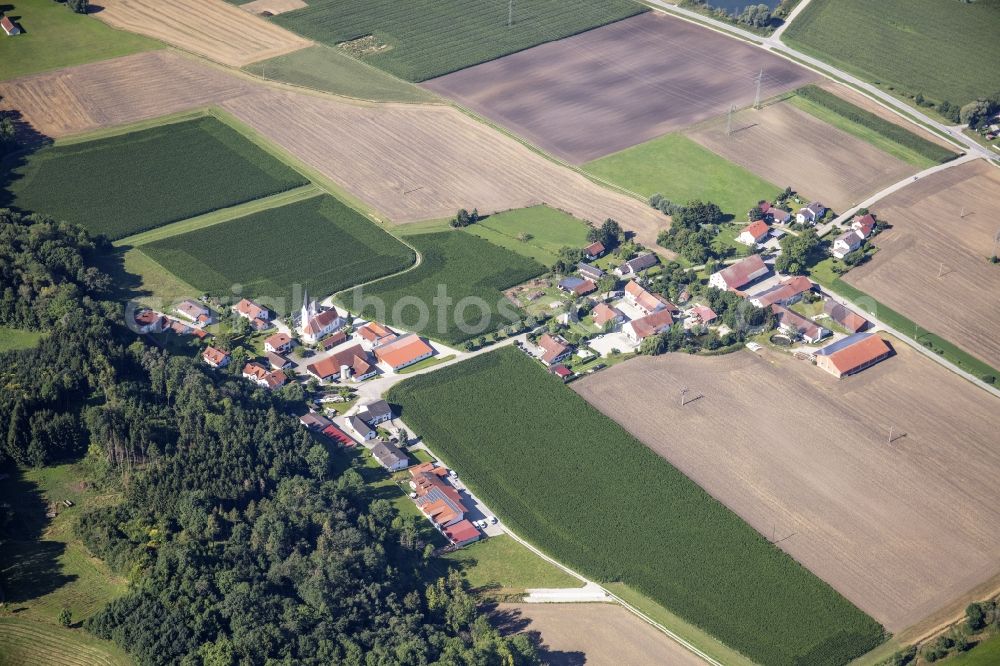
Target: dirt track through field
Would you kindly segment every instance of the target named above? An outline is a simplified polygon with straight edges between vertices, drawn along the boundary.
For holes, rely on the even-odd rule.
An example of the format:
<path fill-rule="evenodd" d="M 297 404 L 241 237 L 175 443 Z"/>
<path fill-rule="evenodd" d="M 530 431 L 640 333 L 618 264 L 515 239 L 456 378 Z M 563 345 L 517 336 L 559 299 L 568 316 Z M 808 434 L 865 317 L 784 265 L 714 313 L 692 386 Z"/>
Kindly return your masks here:
<path fill-rule="evenodd" d="M 786 102 L 778 102 L 757 110 L 749 109 L 734 114 L 732 122 L 733 134 L 727 135 L 727 116 L 721 116 L 689 130 L 686 134 L 695 141 L 725 158 L 782 187 L 790 186 L 807 197 L 818 200 L 837 211 L 842 211 L 862 201 L 871 195 L 919 170 L 860 139 L 820 120 Z"/>
<path fill-rule="evenodd" d="M 556 164 L 510 138 L 445 105 L 357 104 L 330 97 L 295 92 L 230 73 L 174 52 L 158 51 L 0 83 L 0 94 L 6 107 L 19 109 L 38 132 L 56 137 L 153 118 L 159 115 L 217 104 L 394 222 L 400 223 L 451 216 L 461 208 L 492 212 L 544 203 L 599 224 L 610 217 L 636 233 L 639 240 L 654 249 L 657 232 L 669 224 L 669 219 L 642 202 L 597 185 L 580 174 Z"/>
<path fill-rule="evenodd" d="M 601 603 L 551 603 L 547 604 L 499 604 L 491 617 L 504 633 L 538 633 L 542 648 L 541 656 L 543 663 L 559 666 L 575 666 L 583 663 L 604 666 L 655 664 L 669 664 L 673 666 L 699 666 L 705 663 L 679 644 L 618 605 Z"/>
<path fill-rule="evenodd" d="M 291 52 L 312 45 L 309 41 L 238 7 L 219 0 L 101 0 L 102 10 L 94 13 L 96 17 L 114 27 L 148 36 L 227 65 L 238 67 Z"/>
<path fill-rule="evenodd" d="M 571 384 L 582 397 L 619 423 L 746 520 L 766 538 L 779 540 L 780 547 L 894 632 L 910 626 L 1000 571 L 1000 455 L 996 434 L 1000 426 L 1000 401 L 900 343 L 894 343 L 897 355 L 853 377 L 839 381 L 810 364 L 776 352 L 740 352 L 718 357 L 698 357 L 676 353 L 654 358 L 641 357 Z M 681 386 L 702 397 L 680 406 L 678 397 Z M 888 444 L 890 426 L 898 439 Z"/>
<path fill-rule="evenodd" d="M 733 104 L 744 106 L 753 103 L 756 76 L 763 69 L 762 97 L 771 97 L 819 78 L 809 70 L 737 40 L 658 12 L 650 12 L 435 79 L 423 85 L 437 93 L 448 96 L 570 163 L 581 164 L 725 112 Z"/>
<path fill-rule="evenodd" d="M 844 279 L 853 286 L 994 367 L 1000 369 L 1000 264 L 991 264 L 986 260 L 994 252 L 994 238 L 1000 231 L 1000 220 L 995 212 L 1000 208 L 1000 170 L 978 159 L 940 172 L 909 185 L 879 202 L 872 209 L 893 227 L 878 236 L 874 242 L 880 249 L 869 262 L 850 271 Z"/>

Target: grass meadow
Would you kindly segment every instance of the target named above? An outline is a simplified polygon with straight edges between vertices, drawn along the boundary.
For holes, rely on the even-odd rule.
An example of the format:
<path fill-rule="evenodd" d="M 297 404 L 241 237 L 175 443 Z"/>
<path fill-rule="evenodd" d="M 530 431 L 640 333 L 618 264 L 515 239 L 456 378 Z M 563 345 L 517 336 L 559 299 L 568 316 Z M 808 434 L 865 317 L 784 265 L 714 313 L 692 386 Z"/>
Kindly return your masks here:
<path fill-rule="evenodd" d="M 207 293 L 228 294 L 234 284 L 242 285 L 242 294 L 251 297 L 291 298 L 293 284 L 301 285 L 319 297 L 403 270 L 413 264 L 415 258 L 412 250 L 353 209 L 331 196 L 318 196 L 304 201 L 268 210 L 142 245 L 142 252 L 185 282 Z M 282 311 L 279 303 L 274 303 L 275 310 Z"/>
<path fill-rule="evenodd" d="M 669 134 L 585 164 L 584 170 L 594 176 L 646 197 L 659 193 L 675 203 L 683 204 L 696 199 L 714 202 L 725 212 L 741 219 L 759 200 L 772 198 L 781 188 L 732 163 L 679 134 Z"/>
<path fill-rule="evenodd" d="M 17 169 L 8 188 L 12 204 L 22 209 L 47 214 L 56 218 L 82 224 L 92 232 L 114 240 L 166 224 L 271 195 L 307 184 L 307 179 L 214 117 L 204 117 L 90 141 L 53 145 L 28 156 L 26 163 Z"/>
<path fill-rule="evenodd" d="M 28 349 L 36 346 L 43 336 L 42 332 L 0 326 L 0 353 L 17 350 Z"/>
<path fill-rule="evenodd" d="M 589 227 L 583 222 L 566 213 L 544 206 L 535 206 L 491 215 L 477 223 L 465 228 L 467 232 L 537 261 L 542 264 L 548 266 L 556 262 L 559 250 L 565 247 L 583 247 L 588 244 L 587 237 Z"/>
<path fill-rule="evenodd" d="M 563 0 L 520 0 L 514 4 L 513 24 L 508 27 L 508 3 L 487 0 L 309 0 L 309 6 L 276 16 L 275 22 L 310 39 L 332 46 L 370 36 L 374 38 L 370 44 L 357 43 L 353 54 L 363 60 L 405 80 L 418 82 L 484 62 L 543 43 L 556 40 L 646 11 L 644 6 L 631 0 L 583 0 L 569 4 Z"/>
<path fill-rule="evenodd" d="M 412 270 L 368 285 L 363 290 L 343 294 L 340 299 L 346 307 L 366 318 L 373 318 L 403 329 L 416 331 L 449 344 L 456 344 L 497 329 L 524 315 L 504 297 L 503 291 L 544 273 L 546 269 L 538 262 L 471 234 L 454 230 L 425 234 L 407 235 L 406 239 L 421 254 L 421 263 Z M 472 324 L 486 318 L 485 327 L 474 333 L 461 331 L 454 321 L 459 313 Z M 457 306 L 467 296 L 482 299 L 489 307 L 485 314 L 477 307 L 469 307 L 461 312 Z M 441 309 L 440 319 L 435 301 L 440 286 L 446 288 L 451 304 Z M 384 313 L 371 305 L 356 307 L 363 297 L 374 297 L 384 304 Z M 420 327 L 419 312 L 411 304 L 427 304 L 431 317 Z M 508 312 L 499 310 L 502 302 Z"/>
<path fill-rule="evenodd" d="M 772 544 L 674 468 L 516 349 L 506 348 L 395 385 L 386 398 L 400 407 L 402 417 L 510 527 L 552 556 L 599 582 L 623 582 L 761 664 L 842 664 L 872 649 L 885 638 L 881 626 Z"/>
<path fill-rule="evenodd" d="M 978 0 L 974 2 L 943 2 L 939 0 L 812 0 L 786 30 L 781 38 L 794 47 L 889 89 L 911 96 L 921 93 L 933 102 L 947 101 L 960 106 L 976 98 L 1000 92 L 1000 40 L 997 36 L 997 27 L 1000 23 L 1000 0 Z"/>
<path fill-rule="evenodd" d="M 6 14 L 22 28 L 23 34 L 12 37 L 0 34 L 0 80 L 4 80 L 55 69 L 123 56 L 147 50 L 162 48 L 162 44 L 154 40 L 131 33 L 113 29 L 98 20 L 71 12 L 65 4 L 51 0 L 8 0 L 0 5 Z"/>

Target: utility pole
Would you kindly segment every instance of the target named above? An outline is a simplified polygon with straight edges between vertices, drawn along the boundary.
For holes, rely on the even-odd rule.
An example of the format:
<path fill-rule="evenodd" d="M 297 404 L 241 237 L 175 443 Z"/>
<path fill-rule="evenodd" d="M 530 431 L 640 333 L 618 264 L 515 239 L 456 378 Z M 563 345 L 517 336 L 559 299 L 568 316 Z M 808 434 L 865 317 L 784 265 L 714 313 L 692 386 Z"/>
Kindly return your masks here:
<path fill-rule="evenodd" d="M 687 387 L 682 387 L 680 390 L 680 405 L 683 407 L 685 403 L 685 399 L 686 395 L 689 390 Z"/>
<path fill-rule="evenodd" d="M 735 110 L 735 105 L 731 105 L 727 117 L 727 136 L 730 136 L 732 133 L 732 117 Z"/>
<path fill-rule="evenodd" d="M 508 19 L 507 26 L 508 28 L 512 27 L 513 21 L 513 8 L 514 0 L 509 0 L 508 9 Z"/>
<path fill-rule="evenodd" d="M 761 109 L 760 104 L 761 86 L 762 84 L 763 68 L 761 68 L 758 75 L 755 80 L 756 82 L 756 89 L 754 103 L 753 108 L 757 110 Z"/>
<path fill-rule="evenodd" d="M 893 440 L 893 435 L 894 427 L 890 426 L 888 439 L 888 443 L 891 444 Z"/>

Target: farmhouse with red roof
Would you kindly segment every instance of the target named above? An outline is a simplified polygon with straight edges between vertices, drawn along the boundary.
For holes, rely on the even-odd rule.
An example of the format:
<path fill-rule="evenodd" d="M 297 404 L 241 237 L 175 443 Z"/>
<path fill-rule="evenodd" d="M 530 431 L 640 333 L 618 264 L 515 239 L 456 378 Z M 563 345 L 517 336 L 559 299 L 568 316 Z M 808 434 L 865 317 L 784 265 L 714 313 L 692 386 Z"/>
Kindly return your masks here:
<path fill-rule="evenodd" d="M 751 223 L 745 227 L 736 239 L 740 243 L 748 246 L 753 247 L 765 241 L 770 233 L 770 229 L 766 222 L 762 220 L 758 220 Z"/>
<path fill-rule="evenodd" d="M 768 273 L 770 269 L 759 255 L 752 255 L 712 274 L 709 281 L 710 286 L 723 290 L 737 291 Z"/>
<path fill-rule="evenodd" d="M 893 350 L 882 338 L 872 333 L 858 333 L 828 345 L 815 353 L 817 366 L 839 378 L 857 373 L 891 356 Z"/>

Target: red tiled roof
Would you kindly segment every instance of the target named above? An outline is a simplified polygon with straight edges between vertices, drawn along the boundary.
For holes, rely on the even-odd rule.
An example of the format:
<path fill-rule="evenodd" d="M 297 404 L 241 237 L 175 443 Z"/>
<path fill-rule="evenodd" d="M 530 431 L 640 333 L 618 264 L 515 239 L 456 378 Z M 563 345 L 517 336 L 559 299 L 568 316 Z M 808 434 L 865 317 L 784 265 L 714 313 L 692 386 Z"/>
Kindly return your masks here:
<path fill-rule="evenodd" d="M 642 340 L 649 336 L 662 332 L 671 326 L 673 322 L 672 314 L 667 310 L 662 310 L 632 321 L 631 320 L 630 324 L 638 339 Z"/>
<path fill-rule="evenodd" d="M 564 379 L 568 377 L 572 376 L 573 372 L 566 366 L 562 364 L 558 364 L 550 368 L 550 372 Z"/>
<path fill-rule="evenodd" d="M 335 425 L 331 424 L 322 429 L 321 433 L 325 436 L 347 447 L 351 447 L 355 446 L 355 441 Z"/>
<path fill-rule="evenodd" d="M 251 319 L 265 319 L 261 315 L 267 313 L 266 309 L 260 306 L 254 302 L 248 299 L 242 299 L 237 305 L 237 311 L 241 314 Z"/>
<path fill-rule="evenodd" d="M 674 313 L 678 308 L 660 295 L 652 293 L 642 287 L 634 280 L 628 282 L 625 287 L 625 292 L 633 297 L 633 298 L 640 307 L 650 312 L 665 308 Z"/>
<path fill-rule="evenodd" d="M 348 348 L 340 351 L 327 358 L 307 366 L 307 370 L 324 379 L 338 374 L 342 365 L 346 365 L 352 368 L 353 373 L 357 376 L 367 375 L 372 369 L 369 355 L 358 343 Z"/>
<path fill-rule="evenodd" d="M 602 302 L 597 304 L 592 311 L 594 322 L 599 326 L 604 326 L 607 322 L 622 316 L 622 313 L 617 309 Z"/>
<path fill-rule="evenodd" d="M 328 350 L 337 345 L 347 340 L 347 336 L 345 332 L 340 330 L 324 338 L 321 342 L 324 349 Z"/>
<path fill-rule="evenodd" d="M 572 288 L 572 290 L 576 295 L 581 296 L 591 293 L 597 289 L 596 285 L 591 279 L 583 279 L 582 281 Z"/>
<path fill-rule="evenodd" d="M 537 345 L 543 349 L 545 353 L 541 357 L 545 363 L 550 364 L 569 350 L 569 346 L 565 343 L 561 342 L 546 332 L 539 339 Z"/>
<path fill-rule="evenodd" d="M 728 288 L 731 289 L 738 289 L 745 285 L 749 282 L 765 274 L 769 270 L 760 255 L 752 255 L 728 267 L 719 271 Z"/>
<path fill-rule="evenodd" d="M 479 530 L 468 520 L 464 520 L 442 529 L 445 536 L 453 543 L 459 545 L 478 539 L 481 536 Z"/>
<path fill-rule="evenodd" d="M 291 342 L 291 337 L 285 333 L 279 332 L 272 335 L 265 340 L 265 345 L 268 345 L 275 349 L 279 349 Z"/>
<path fill-rule="evenodd" d="M 229 353 L 223 350 L 210 346 L 203 351 L 203 359 L 208 362 L 217 365 L 219 364 L 229 357 Z"/>
<path fill-rule="evenodd" d="M 392 330 L 374 321 L 366 324 L 358 329 L 358 334 L 364 339 L 369 342 L 374 342 L 381 338 L 393 335 L 394 333 Z"/>
<path fill-rule="evenodd" d="M 858 368 L 874 361 L 891 353 L 891 349 L 881 337 L 872 334 L 827 356 L 832 364 L 841 374 L 846 374 Z"/>
<path fill-rule="evenodd" d="M 584 253 L 591 256 L 598 256 L 603 253 L 605 249 L 604 245 L 600 242 L 595 242 L 584 248 Z"/>
<path fill-rule="evenodd" d="M 717 314 L 712 309 L 707 306 L 699 305 L 691 309 L 694 315 L 703 323 L 707 323 L 717 318 Z"/>
<path fill-rule="evenodd" d="M 340 316 L 336 309 L 332 308 L 319 313 L 310 319 L 303 328 L 303 332 L 307 334 L 318 334 L 326 327 L 337 320 Z"/>
<path fill-rule="evenodd" d="M 15 27 L 13 23 L 7 16 L 3 16 L 0 20 L 0 25 L 5 31 L 9 32 L 13 31 Z"/>
<path fill-rule="evenodd" d="M 757 220 L 745 227 L 741 232 L 748 232 L 752 235 L 754 239 L 758 239 L 767 235 L 770 231 L 770 229 L 766 222 L 762 220 Z"/>
<path fill-rule="evenodd" d="M 410 334 L 393 341 L 375 348 L 374 352 L 377 359 L 393 368 L 399 368 L 411 364 L 422 357 L 433 354 L 433 348 L 418 336 L 414 334 Z"/>
<path fill-rule="evenodd" d="M 249 362 L 244 367 L 242 371 L 243 375 L 252 377 L 257 380 L 262 380 L 269 372 L 262 366 L 254 362 Z"/>

